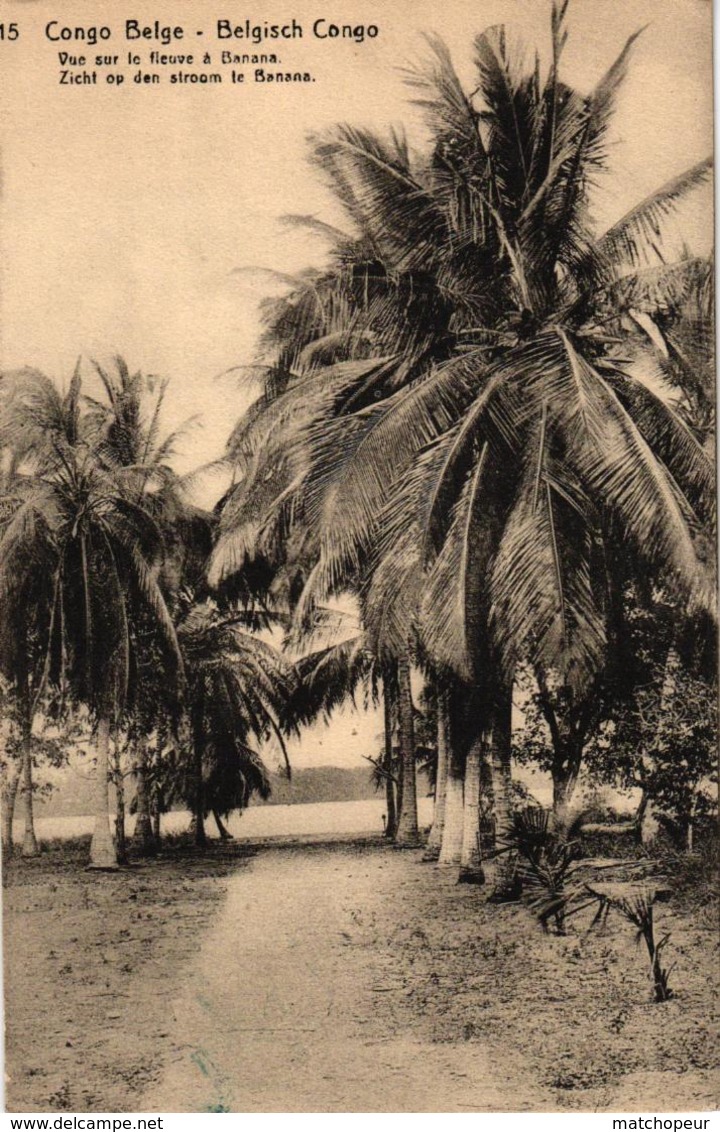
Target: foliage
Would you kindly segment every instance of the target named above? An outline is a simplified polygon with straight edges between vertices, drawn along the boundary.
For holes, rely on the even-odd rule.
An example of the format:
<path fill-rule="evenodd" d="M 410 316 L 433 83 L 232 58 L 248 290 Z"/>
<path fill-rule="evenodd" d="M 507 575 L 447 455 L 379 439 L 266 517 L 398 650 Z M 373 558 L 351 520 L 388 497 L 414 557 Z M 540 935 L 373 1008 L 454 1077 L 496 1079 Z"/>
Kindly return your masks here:
<path fill-rule="evenodd" d="M 294 668 L 272 647 L 253 634 L 243 631 L 246 620 L 240 612 L 232 616 L 222 614 L 211 602 L 186 608 L 178 625 L 178 637 L 188 675 L 186 697 L 187 733 L 180 750 L 181 792 L 195 813 L 213 810 L 225 815 L 233 808 L 244 809 L 253 791 L 265 798 L 269 796 L 269 781 L 261 757 L 250 744 L 253 739 L 262 743 L 273 737 L 280 746 L 289 776 L 290 767 L 280 721 L 285 702 L 295 689 L 296 679 Z"/>
<path fill-rule="evenodd" d="M 714 931 L 717 923 L 720 900 L 720 855 L 718 851 L 718 829 L 716 821 L 705 831 L 705 835 L 698 838 L 693 853 L 670 851 L 665 853 L 662 860 L 662 870 L 668 877 L 676 900 L 683 909 L 701 915 L 710 929 Z"/>
<path fill-rule="evenodd" d="M 163 550 L 162 534 L 143 499 L 130 498 L 118 476 L 107 469 L 100 458 L 103 442 L 91 415 L 83 412 L 79 366 L 65 395 L 61 395 L 48 379 L 30 370 L 3 379 L 11 391 L 4 404 L 3 432 L 25 454 L 4 497 L 0 532 L 0 590 L 3 596 L 0 633 L 5 671 L 22 680 L 21 669 L 27 669 L 29 645 L 37 651 L 34 704 L 42 689 L 51 685 L 62 703 L 68 696 L 99 714 L 118 718 L 128 697 L 135 642 L 131 627 L 138 611 L 148 611 L 161 646 L 164 671 L 182 670 L 174 630 L 156 575 Z M 17 630 L 16 620 L 21 612 L 32 638 Z"/>
<path fill-rule="evenodd" d="M 604 926 L 611 910 L 617 912 L 637 929 L 637 942 L 644 942 L 650 959 L 655 1002 L 664 1002 L 673 996 L 668 983 L 670 971 L 662 966 L 661 954 L 670 937 L 668 932 L 656 941 L 654 919 L 655 891 L 647 887 L 639 888 L 635 884 L 597 887 L 597 882 L 582 881 L 577 874 L 581 863 L 582 853 L 577 836 L 583 817 L 579 816 L 572 828 L 557 831 L 551 828 L 547 811 L 529 808 L 514 815 L 512 832 L 504 849 L 518 853 L 517 877 L 521 881 L 523 898 L 544 929 L 554 920 L 558 934 L 565 934 L 567 919 L 591 907 L 596 910 L 590 927 Z"/>
<path fill-rule="evenodd" d="M 328 721 L 339 707 L 348 701 L 353 702 L 358 689 L 363 689 L 366 703 L 371 697 L 376 700 L 378 673 L 374 658 L 368 648 L 364 634 L 361 634 L 304 654 L 296 662 L 298 682 L 294 692 L 284 705 L 282 716 L 285 726 L 294 728 L 311 723 L 321 717 Z"/>
<path fill-rule="evenodd" d="M 608 167 L 608 136 L 618 95 L 640 33 L 633 34 L 591 91 L 574 89 L 564 79 L 568 0 L 555 0 L 551 7 L 549 59 L 530 58 L 504 27 L 490 27 L 474 39 L 473 80 L 466 90 L 441 39 L 429 37 L 427 61 L 404 75 L 427 126 L 417 147 L 398 129 L 381 134 L 342 123 L 310 139 L 311 157 L 344 213 L 343 231 L 312 217 L 287 218 L 326 240 L 328 265 L 285 278 L 287 292 L 266 305 L 262 358 L 247 370 L 262 390 L 227 442 L 234 483 L 212 517 L 189 505 L 171 463 L 176 436 L 159 435 L 165 382 L 131 371 L 123 361 L 94 369 L 102 399 L 83 397 L 80 365 L 64 393 L 34 369 L 5 376 L 0 384 L 0 444 L 4 457 L 0 521 L 0 667 L 31 724 L 47 692 L 57 713 L 77 702 L 130 746 L 153 743 L 146 769 L 154 790 L 179 788 L 200 821 L 209 808 L 223 812 L 268 787 L 257 747 L 272 735 L 287 759 L 282 733 L 332 711 L 360 687 L 395 704 L 409 798 L 418 746 L 433 765 L 437 725 L 435 685 L 472 701 L 471 734 L 452 735 L 460 765 L 472 740 L 491 737 L 495 827 L 509 839 L 511 687 L 526 682 L 527 711 L 516 754 L 538 761 L 553 773 L 557 817 L 566 806 L 589 747 L 596 773 L 625 785 L 637 779 L 673 820 L 693 821 L 715 731 L 708 713 L 708 667 L 681 639 L 691 626 L 708 643 L 716 610 L 712 569 L 716 482 L 708 445 L 714 422 L 710 379 L 713 314 L 710 264 L 686 255 L 670 264 L 664 235 L 667 222 L 711 175 L 709 159 L 676 175 L 603 232 L 591 219 L 596 177 Z M 271 612 L 306 646 L 327 598 L 349 592 L 361 610 L 358 630 L 291 664 L 262 639 Z M 575 850 L 569 834 L 547 829 L 532 849 L 529 829 L 516 826 L 531 882 L 560 904 Z M 429 698 L 415 741 L 409 663 L 423 667 Z M 648 649 L 634 629 L 634 604 L 662 630 Z M 679 654 L 673 685 L 658 654 Z M 672 594 L 672 617 L 659 612 L 657 594 Z M 392 726 L 386 726 L 387 763 L 392 764 Z"/>
<path fill-rule="evenodd" d="M 558 72 L 566 39 L 565 3 L 553 8 L 551 66 L 529 66 L 503 29 L 493 27 L 475 40 L 477 90 L 465 93 L 442 42 L 432 39 L 429 64 L 406 76 L 428 120 L 430 141 L 417 157 L 400 133 L 384 138 L 345 124 L 313 140 L 313 155 L 347 214 L 351 236 L 337 239 L 322 291 L 341 326 L 339 295 L 352 293 L 343 361 L 309 357 L 310 322 L 289 319 L 292 292 L 268 334 L 297 368 L 272 381 L 234 435 L 230 451 L 240 482 L 223 508 L 211 572 L 217 582 L 260 558 L 276 565 L 303 562 L 303 607 L 349 585 L 363 587 L 365 624 L 398 652 L 418 623 L 429 660 L 463 677 L 486 678 L 494 667 L 509 681 L 524 660 L 552 671 L 580 699 L 607 664 L 609 592 L 616 560 L 671 581 L 685 601 L 707 606 L 711 588 L 691 533 L 713 513 L 713 475 L 707 458 L 683 422 L 624 366 L 623 352 L 603 330 L 610 288 L 639 274 L 659 255 L 662 222 L 709 174 L 707 162 L 672 180 L 603 234 L 590 226 L 591 185 L 606 161 L 605 140 L 617 91 L 627 69 L 635 35 L 592 92 L 584 96 L 564 84 Z"/>
<path fill-rule="evenodd" d="M 516 683 L 521 711 L 521 722 L 513 733 L 513 757 L 521 764 L 532 764 L 551 774 L 554 788 L 554 805 L 556 820 L 563 820 L 571 803 L 587 744 L 600 724 L 607 709 L 608 689 L 601 679 L 581 697 L 574 694 L 573 689 L 557 680 L 553 675 L 539 672 L 535 676 L 526 665 L 516 672 Z"/>
<path fill-rule="evenodd" d="M 636 688 L 631 698 L 615 704 L 611 717 L 603 723 L 589 753 L 588 764 L 594 774 L 623 788 L 639 787 L 674 830 L 679 844 L 685 844 L 692 825 L 717 813 L 716 795 L 717 777 L 717 716 L 715 691 L 712 683 L 688 669 L 676 653 L 671 652 L 663 664 L 645 650 L 641 656 L 647 681 Z"/>
<path fill-rule="evenodd" d="M 514 813 L 511 827 L 501 851 L 517 854 L 516 875 L 523 898 L 545 931 L 553 919 L 558 933 L 564 933 L 565 913 L 568 900 L 567 884 L 575 863 L 583 855 L 576 834 L 579 828 L 579 819 L 569 828 L 553 829 L 548 811 L 538 807 L 527 807 Z"/>

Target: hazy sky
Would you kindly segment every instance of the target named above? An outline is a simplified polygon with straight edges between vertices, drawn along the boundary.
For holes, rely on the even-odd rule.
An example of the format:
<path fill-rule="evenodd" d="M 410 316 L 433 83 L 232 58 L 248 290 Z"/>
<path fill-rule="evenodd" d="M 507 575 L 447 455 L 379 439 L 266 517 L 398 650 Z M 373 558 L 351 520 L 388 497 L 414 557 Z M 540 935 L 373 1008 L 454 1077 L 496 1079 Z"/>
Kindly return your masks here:
<path fill-rule="evenodd" d="M 423 31 L 436 30 L 448 41 L 460 73 L 472 84 L 472 36 L 499 20 L 515 26 L 528 45 L 547 45 L 550 0 L 392 0 L 388 3 L 340 0 L 327 8 L 300 0 L 237 6 L 206 0 L 201 3 L 116 3 L 50 4 L 33 0 L 4 0 L 3 17 L 20 23 L 20 42 L 0 44 L 3 164 L 1 368 L 33 364 L 65 381 L 79 354 L 105 359 L 120 352 L 131 366 L 171 377 L 166 419 L 168 427 L 198 413 L 200 421 L 187 440 L 180 471 L 217 456 L 248 395 L 217 374 L 252 359 L 257 332 L 256 305 L 267 284 L 233 273 L 235 268 L 256 264 L 291 272 L 323 258 L 323 244 L 277 223 L 284 213 L 311 213 L 336 222 L 341 219 L 317 175 L 305 161 L 307 132 L 341 120 L 376 127 L 404 123 L 417 135 L 418 121 L 398 68 L 424 56 Z M 613 174 L 598 193 L 597 220 L 605 226 L 660 183 L 710 152 L 712 145 L 711 4 L 705 0 L 571 0 L 565 78 L 589 90 L 636 28 L 650 22 L 636 48 L 630 76 L 620 97 L 611 144 Z M 304 86 L 230 85 L 227 67 L 220 87 L 62 87 L 57 84 L 59 48 L 126 55 L 128 50 L 178 52 L 250 50 L 242 41 L 219 45 L 214 36 L 216 19 L 282 22 L 295 16 L 308 28 L 319 14 L 341 23 L 380 25 L 379 36 L 362 44 L 304 38 L 281 48 L 288 69 L 312 69 L 318 81 Z M 60 15 L 63 25 L 107 23 L 115 30 L 112 42 L 93 49 L 46 42 L 44 24 Z M 125 16 L 192 28 L 184 44 L 129 46 L 123 36 Z M 710 195 L 706 192 L 693 218 L 696 240 L 710 240 Z M 349 723 L 347 748 L 363 746 Z"/>

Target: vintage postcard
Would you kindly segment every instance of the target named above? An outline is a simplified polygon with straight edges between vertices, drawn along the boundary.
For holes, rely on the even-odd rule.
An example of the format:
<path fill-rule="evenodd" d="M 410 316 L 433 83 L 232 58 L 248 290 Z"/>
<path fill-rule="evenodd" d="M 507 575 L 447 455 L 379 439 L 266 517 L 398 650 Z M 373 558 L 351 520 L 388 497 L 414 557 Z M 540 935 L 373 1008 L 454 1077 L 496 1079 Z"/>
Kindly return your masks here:
<path fill-rule="evenodd" d="M 132 1128 L 166 1128 L 162 1114 L 315 1113 L 615 1113 L 637 1128 L 637 1114 L 681 1114 L 701 1128 L 718 1104 L 717 666 L 712 11 L 710 0 L 336 0 L 260 0 L 249 6 L 210 0 L 0 0 L 0 699 L 6 1112 L 64 1115 L 145 1114 Z"/>

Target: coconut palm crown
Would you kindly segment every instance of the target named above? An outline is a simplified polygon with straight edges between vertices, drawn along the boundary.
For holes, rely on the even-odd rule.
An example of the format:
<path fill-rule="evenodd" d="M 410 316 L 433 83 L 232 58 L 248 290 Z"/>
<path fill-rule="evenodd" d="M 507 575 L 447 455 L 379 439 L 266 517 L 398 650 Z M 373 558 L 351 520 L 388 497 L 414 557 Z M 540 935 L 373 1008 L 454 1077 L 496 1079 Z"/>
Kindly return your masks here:
<path fill-rule="evenodd" d="M 611 581 L 617 562 L 675 586 L 688 607 L 713 608 L 713 585 L 704 561 L 702 533 L 714 519 L 713 466 L 684 422 L 625 362 L 626 343 L 613 332 L 621 302 L 652 272 L 662 274 L 664 222 L 687 195 L 709 177 L 709 159 L 676 177 L 603 232 L 593 230 L 590 207 L 595 176 L 605 168 L 608 127 L 637 33 L 589 95 L 573 90 L 560 78 L 568 2 L 552 6 L 552 60 L 528 66 L 504 27 L 492 27 L 475 39 L 476 90 L 466 94 L 442 42 L 430 39 L 431 63 L 406 77 L 426 115 L 432 141 L 418 158 L 397 134 L 387 140 L 347 125 L 313 141 L 313 153 L 358 233 L 353 278 L 371 277 L 374 283 L 348 322 L 355 342 L 363 329 L 361 356 L 330 365 L 311 363 L 252 411 L 236 432 L 233 449 L 243 477 L 224 509 L 212 569 L 216 582 L 256 555 L 302 553 L 310 571 L 305 601 L 373 575 L 390 554 L 396 560 L 381 594 L 385 607 L 408 577 L 425 579 L 415 618 L 432 661 L 474 681 L 497 669 L 509 680 L 520 658 L 558 670 L 570 686 L 582 691 L 606 660 Z"/>

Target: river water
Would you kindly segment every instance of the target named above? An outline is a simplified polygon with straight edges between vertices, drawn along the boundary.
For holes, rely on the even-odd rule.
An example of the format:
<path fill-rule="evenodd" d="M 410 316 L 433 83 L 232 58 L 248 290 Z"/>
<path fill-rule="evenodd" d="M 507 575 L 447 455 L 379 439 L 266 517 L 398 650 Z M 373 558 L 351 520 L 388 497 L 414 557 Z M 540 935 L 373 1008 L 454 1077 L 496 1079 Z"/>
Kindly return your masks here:
<path fill-rule="evenodd" d="M 371 800 L 285 805 L 251 806 L 241 814 L 233 813 L 226 824 L 235 838 L 253 840 L 268 837 L 301 836 L 306 835 L 380 833 L 383 829 L 384 804 L 381 798 Z M 36 818 L 36 832 L 40 839 L 65 839 L 92 833 L 93 817 L 88 816 L 40 817 Z M 162 816 L 162 827 L 164 832 L 177 833 L 187 830 L 191 815 L 186 811 L 175 811 Z M 423 797 L 418 800 L 419 820 L 421 825 L 429 825 L 432 819 L 432 798 Z M 21 821 L 15 821 L 14 826 L 14 838 L 21 842 L 23 829 Z M 214 837 L 217 833 L 214 821 L 211 816 L 207 823 L 208 836 Z M 135 819 L 130 815 L 127 820 L 128 835 L 132 833 Z"/>

